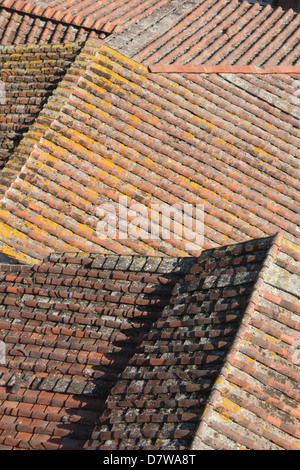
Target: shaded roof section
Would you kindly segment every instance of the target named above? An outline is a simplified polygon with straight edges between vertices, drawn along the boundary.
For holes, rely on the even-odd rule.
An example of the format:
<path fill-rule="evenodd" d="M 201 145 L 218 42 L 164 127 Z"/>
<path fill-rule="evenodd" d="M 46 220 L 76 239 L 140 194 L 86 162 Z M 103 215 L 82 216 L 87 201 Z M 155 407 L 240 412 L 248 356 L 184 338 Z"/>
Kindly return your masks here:
<path fill-rule="evenodd" d="M 205 0 L 194 2 L 185 2 L 182 6 L 171 0 L 169 4 L 169 11 L 161 14 L 155 12 L 129 28 L 126 32 L 115 35 L 108 40 L 109 45 L 123 54 L 147 65 L 159 63 L 166 64 L 227 64 L 243 65 L 248 64 L 269 66 L 281 64 L 288 65 L 296 64 L 300 58 L 299 36 L 300 14 L 296 14 L 293 10 L 284 11 L 281 7 L 275 8 L 245 1 L 233 0 Z"/>
<path fill-rule="evenodd" d="M 278 449 L 299 450 L 300 444 L 300 386 L 300 356 L 299 352 L 300 328 L 299 316 L 300 312 L 300 272 L 299 268 L 300 254 L 299 246 L 294 250 L 286 240 L 278 238 L 273 251 L 273 261 L 267 262 L 251 300 L 250 307 L 243 319 L 242 326 L 220 375 L 220 379 L 216 382 L 207 407 L 202 417 L 192 448 L 199 449 L 233 449 L 274 450 Z"/>
<path fill-rule="evenodd" d="M 89 446 L 89 440 L 102 440 L 95 427 L 105 408 L 105 401 L 116 381 L 153 323 L 157 320 L 172 294 L 173 287 L 189 271 L 191 260 L 114 256 L 102 257 L 91 255 L 54 254 L 39 267 L 0 265 L 1 304 L 0 310 L 1 340 L 5 345 L 5 365 L 0 365 L 0 445 L 4 447 L 39 449 L 44 448 L 79 448 Z"/>
<path fill-rule="evenodd" d="M 169 306 L 165 307 L 161 318 L 155 324 L 117 383 L 106 402 L 109 409 L 106 440 L 101 449 L 142 449 L 247 450 L 252 449 L 269 450 L 282 449 L 299 450 L 300 443 L 299 424 L 300 383 L 298 346 L 299 342 L 299 255 L 299 247 L 291 250 L 288 242 L 277 237 L 266 254 L 267 240 L 204 252 L 192 268 L 182 284 L 176 286 Z"/>
<path fill-rule="evenodd" d="M 62 79 L 68 68 L 74 61 L 81 48 L 81 44 L 67 44 L 69 45 L 20 46 L 0 46 L 0 70 L 1 88 L 0 111 L 1 124 L 0 141 L 0 159 L 2 164 L 8 160 L 18 146 L 22 137 L 34 122 L 54 90 Z"/>
<path fill-rule="evenodd" d="M 224 361 L 237 332 L 255 285 L 274 239 L 265 239 L 240 245 L 205 251 L 195 262 L 185 279 L 176 285 L 169 303 L 135 354 L 112 390 L 106 402 L 108 408 L 106 425 L 104 429 L 105 442 L 100 445 L 100 450 L 151 449 L 178 450 L 189 449 L 191 443 L 215 382 L 218 378 Z"/>
<path fill-rule="evenodd" d="M 152 257 L 79 254 L 54 254 L 38 267 L 1 265 L 1 305 L 0 310 L 1 338 L 5 346 L 5 363 L 0 366 L 0 448 L 58 449 L 157 449 L 220 448 L 264 448 L 299 449 L 299 368 L 295 346 L 299 333 L 299 249 L 278 236 L 205 251 L 199 258 L 169 259 Z"/>
<path fill-rule="evenodd" d="M 31 15 L 41 17 L 43 21 L 48 20 L 65 24 L 76 27 L 78 26 L 105 32 L 111 32 L 115 30 L 120 31 L 125 29 L 132 24 L 137 22 L 146 17 L 157 10 L 165 9 L 170 12 L 174 9 L 173 5 L 169 6 L 169 0 L 122 0 L 117 2 L 113 2 L 109 0 L 91 0 L 87 1 L 75 0 L 68 0 L 64 2 L 57 0 L 31 0 L 27 1 L 13 0 L 5 0 L 0 2 L 6 7 L 19 12 L 23 11 Z M 182 5 L 185 0 L 175 0 L 178 5 Z"/>
<path fill-rule="evenodd" d="M 79 72 L 75 62 L 77 81 L 70 91 L 68 83 L 61 86 L 59 90 L 67 98 L 34 148 L 29 143 L 26 150 L 30 156 L 17 179 L 13 180 L 2 201 L 0 213 L 1 223 L 0 247 L 5 254 L 33 263 L 44 258 L 52 251 L 80 251 L 131 254 L 181 256 L 192 254 L 186 247 L 185 234 L 177 224 L 173 231 L 180 236 L 165 240 L 160 231 L 158 239 L 146 237 L 103 237 L 99 236 L 99 207 L 103 204 L 115 205 L 125 196 L 130 206 L 135 201 L 150 211 L 152 203 L 165 204 L 169 207 L 185 203 L 195 207 L 203 204 L 205 213 L 204 248 L 244 241 L 248 239 L 272 235 L 281 229 L 291 241 L 296 241 L 299 235 L 299 107 L 293 103 L 293 78 L 285 75 L 244 76 L 239 74 L 188 76 L 173 74 L 167 77 L 149 73 L 147 68 L 96 40 L 90 40 L 76 60 L 88 58 Z"/>
<path fill-rule="evenodd" d="M 278 0 L 278 5 L 282 6 L 282 8 L 292 8 L 296 11 L 300 11 L 300 4 L 299 0 Z"/>
<path fill-rule="evenodd" d="M 93 29 L 86 25 L 81 25 L 85 20 L 77 21 L 77 24 L 73 24 L 62 21 L 58 21 L 54 19 L 49 19 L 33 13 L 28 13 L 28 9 L 23 9 L 22 5 L 15 5 L 19 8 L 16 9 L 5 6 L 16 2 L 0 2 L 0 45 L 35 44 L 58 44 L 85 41 L 86 39 L 94 37 L 105 38 L 109 32 L 97 28 L 97 23 Z"/>

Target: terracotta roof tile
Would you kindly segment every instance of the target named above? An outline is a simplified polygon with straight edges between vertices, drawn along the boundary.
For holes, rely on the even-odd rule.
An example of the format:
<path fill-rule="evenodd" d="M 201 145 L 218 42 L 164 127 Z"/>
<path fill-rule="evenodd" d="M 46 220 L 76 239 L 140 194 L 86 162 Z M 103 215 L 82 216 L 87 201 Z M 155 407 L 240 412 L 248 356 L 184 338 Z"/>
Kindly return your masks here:
<path fill-rule="evenodd" d="M 290 241 L 298 239 L 299 213 L 298 155 L 299 151 L 299 108 L 292 104 L 292 77 L 279 74 L 258 76 L 234 74 L 190 75 L 171 74 L 166 77 L 148 72 L 147 68 L 95 40 L 87 43 L 67 76 L 77 76 L 76 84 L 63 83 L 57 93 L 67 97 L 58 114 L 52 114 L 52 102 L 43 109 L 43 115 L 51 116 L 46 132 L 39 136 L 39 142 L 33 147 L 29 141 L 26 145 L 27 159 L 20 175 L 6 192 L 1 205 L 1 248 L 4 253 L 32 262 L 43 258 L 51 251 L 78 251 L 153 254 L 179 256 L 190 254 L 183 239 L 156 240 L 145 237 L 122 239 L 101 239 L 97 231 L 97 209 L 103 202 L 117 204 L 119 195 L 148 206 L 155 201 L 171 205 L 180 203 L 203 204 L 205 212 L 204 248 L 242 241 L 246 239 L 271 235 L 282 229 Z M 85 65 L 78 70 L 78 64 L 87 57 Z"/>
<path fill-rule="evenodd" d="M 55 254 L 39 267 L 2 265 L 0 271 L 1 284 L 0 291 L 1 305 L 0 309 L 1 339 L 5 344 L 6 366 L 0 365 L 0 443 L 5 447 L 38 449 L 43 448 L 69 448 L 71 444 L 84 448 L 90 439 L 97 441 L 96 423 L 104 410 L 105 398 L 116 383 L 119 373 L 123 370 L 152 324 L 156 321 L 171 295 L 174 285 L 188 272 L 193 260 L 107 256 L 103 257 L 81 254 L 77 256 Z"/>
<path fill-rule="evenodd" d="M 0 365 L 0 442 L 3 448 L 40 449 L 67 449 L 76 448 L 110 450 L 123 449 L 180 450 L 209 448 L 218 449 L 299 449 L 299 371 L 295 348 L 299 332 L 299 314 L 298 307 L 299 273 L 295 274 L 298 247 L 279 236 L 203 251 L 199 258 L 166 258 L 80 253 L 53 254 L 40 265 L 28 266 L 3 264 L 0 271 L 0 338 L 5 344 L 5 364 Z M 283 302 L 262 297 L 262 292 L 274 292 Z"/>
<path fill-rule="evenodd" d="M 105 38 L 109 32 L 109 28 L 104 31 L 102 24 L 94 25 L 81 25 L 82 21 L 77 23 L 60 21 L 50 18 L 39 16 L 39 13 L 32 12 L 28 9 L 24 8 L 24 2 L 17 2 L 12 9 L 5 4 L 8 2 L 1 2 L 0 9 L 0 45 L 7 45 L 30 44 L 54 44 L 84 41 L 89 38 L 94 37 Z"/>
<path fill-rule="evenodd" d="M 66 71 L 81 49 L 81 45 L 69 44 L 57 46 L 46 45 L 42 46 L 0 46 L 0 75 L 2 86 L 1 92 L 5 93 L 0 105 L 1 121 L 0 148 L 0 157 L 3 165 L 7 160 L 11 158 L 18 146 L 23 136 L 34 122 L 58 84 L 63 78 Z M 17 170 L 10 165 L 6 168 L 6 172 L 11 172 L 10 178 L 16 175 Z M 15 163 L 20 163 L 20 157 L 14 156 Z M 5 171 L 1 174 L 2 183 L 5 178 Z"/>
<path fill-rule="evenodd" d="M 281 7 L 273 8 L 269 5 L 263 6 L 256 2 L 252 4 L 247 1 L 229 0 L 224 1 L 208 0 L 193 3 L 187 2 L 184 10 L 171 0 L 169 4 L 169 9 L 173 3 L 174 10 L 166 15 L 150 15 L 125 31 L 111 37 L 107 42 L 111 47 L 128 56 L 146 65 L 160 64 L 189 65 L 203 64 L 226 65 L 241 65 L 252 64 L 257 66 L 266 65 L 295 65 L 299 59 L 299 15 L 292 10 L 284 11 Z"/>
<path fill-rule="evenodd" d="M 174 10 L 174 6 L 169 4 L 169 0 L 124 0 L 120 1 L 98 0 L 90 0 L 88 3 L 80 0 L 67 0 L 63 4 L 59 1 L 55 0 L 47 1 L 46 5 L 41 6 L 39 2 L 34 0 L 24 1 L 6 0 L 2 2 L 5 7 L 18 12 L 25 11 L 25 12 L 39 17 L 44 21 L 48 20 L 61 22 L 70 27 L 73 25 L 82 26 L 88 28 L 96 28 L 105 32 L 120 31 L 125 29 L 130 25 L 140 21 L 154 12 L 158 11 L 160 14 L 165 11 L 169 12 Z M 184 4 L 184 0 L 175 0 L 176 6 Z"/>

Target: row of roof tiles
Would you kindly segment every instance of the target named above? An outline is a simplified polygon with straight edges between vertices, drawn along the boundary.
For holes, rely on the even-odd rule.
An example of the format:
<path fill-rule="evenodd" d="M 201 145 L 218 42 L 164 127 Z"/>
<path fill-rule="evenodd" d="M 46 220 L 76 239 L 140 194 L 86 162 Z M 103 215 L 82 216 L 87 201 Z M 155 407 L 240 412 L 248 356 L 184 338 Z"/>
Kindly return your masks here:
<path fill-rule="evenodd" d="M 280 228 L 291 242 L 296 242 L 299 235 L 299 186 L 298 182 L 299 160 L 299 108 L 292 101 L 292 77 L 284 75 L 245 76 L 237 74 L 203 76 L 174 74 L 166 76 L 149 73 L 147 68 L 96 40 L 91 40 L 78 56 L 57 92 L 42 111 L 52 117 L 36 143 L 26 141 L 26 160 L 21 173 L 11 181 L 0 206 L 1 230 L 0 239 L 2 252 L 33 263 L 38 259 L 42 259 L 52 251 L 79 251 L 152 254 L 183 256 L 192 252 L 185 248 L 187 240 L 164 240 L 160 232 L 158 240 L 147 237 L 120 240 L 100 237 L 98 229 L 98 209 L 104 202 L 116 206 L 121 196 L 127 198 L 128 204 L 139 203 L 149 212 L 154 202 L 171 207 L 176 204 L 203 205 L 205 214 L 204 244 L 205 248 L 273 234 Z M 58 105 L 59 113 L 52 113 L 53 105 L 61 95 L 68 98 Z M 75 75 L 77 82 L 70 88 L 68 77 Z M 183 226 L 177 226 L 178 234 L 183 232 Z M 192 251 L 201 251 L 198 245 Z M 38 120 L 31 130 L 39 125 Z"/>
<path fill-rule="evenodd" d="M 300 15 L 291 10 L 285 11 L 281 7 L 274 9 L 270 5 L 262 6 L 257 3 L 252 4 L 246 1 L 241 2 L 237 0 L 206 0 L 199 2 L 186 2 L 182 5 L 175 1 L 169 2 L 168 9 L 155 12 L 123 32 L 113 35 L 108 41 L 109 45 L 128 56 L 147 65 L 158 63 L 179 65 L 188 64 L 230 64 L 243 65 L 247 64 L 260 65 L 296 64 L 299 60 L 299 21 Z M 172 4 L 173 10 L 169 11 Z"/>
<path fill-rule="evenodd" d="M 2 5 L 0 6 L 0 45 L 17 45 L 30 44 L 34 45 L 41 44 L 58 44 L 83 41 L 93 37 L 105 38 L 109 34 L 103 30 L 106 28 L 100 29 L 92 29 L 88 27 L 83 27 L 78 25 L 61 22 L 26 13 L 24 10 L 12 10 Z"/>
<path fill-rule="evenodd" d="M 0 367 L 0 391 L 1 401 L 0 438 L 1 448 L 42 449 L 178 449 L 299 449 L 299 367 L 293 362 L 294 346 L 299 330 L 299 299 L 295 300 L 299 287 L 299 267 L 295 260 L 296 252 L 289 248 L 289 243 L 280 236 L 206 251 L 198 258 L 170 259 L 151 257 L 54 254 L 38 267 L 1 265 L 1 338 L 6 344 L 6 364 Z"/>
<path fill-rule="evenodd" d="M 108 0 L 92 0 L 88 2 L 84 2 L 79 0 L 66 0 L 63 4 L 58 0 L 42 2 L 38 1 L 7 0 L 3 0 L 2 5 L 13 11 L 22 12 L 35 17 L 38 17 L 44 21 L 47 20 L 80 27 L 108 32 L 113 32 L 117 26 L 117 32 L 126 28 L 131 24 L 139 21 L 158 9 L 167 5 L 170 0 L 124 0 L 117 2 L 112 2 Z"/>
<path fill-rule="evenodd" d="M 63 77 L 66 71 L 75 59 L 82 45 L 70 44 L 68 45 L 45 45 L 40 47 L 34 46 L 0 47 L 0 76 L 4 94 L 0 103 L 1 123 L 0 156 L 3 164 L 9 159 L 18 146 L 23 136 L 33 124 L 49 98 Z"/>
<path fill-rule="evenodd" d="M 249 58 L 242 53 L 247 43 L 254 48 L 263 50 L 265 43 L 260 40 L 259 32 L 263 30 L 266 38 L 273 48 L 288 39 L 288 43 L 284 47 L 291 47 L 297 39 L 297 31 L 295 14 L 292 9 L 285 12 L 280 7 L 275 10 L 269 5 L 264 7 L 257 3 L 252 4 L 246 1 L 232 0 L 223 1 L 211 0 L 204 1 L 166 0 L 154 1 L 128 0 L 116 3 L 107 0 L 84 2 L 69 0 L 62 4 L 55 0 L 51 2 L 8 0 L 2 0 L 1 5 L 0 36 L 2 45 L 26 43 L 65 42 L 85 39 L 96 36 L 103 37 L 112 32 L 116 33 L 119 41 L 132 42 L 132 35 L 138 33 L 139 37 L 131 46 L 139 51 L 139 60 L 151 60 L 194 61 L 203 60 L 202 55 L 195 57 L 196 45 L 205 46 L 205 56 L 210 55 L 212 60 L 241 61 Z M 231 52 L 228 57 L 224 58 L 224 51 Z M 236 54 L 232 51 L 239 44 Z M 188 47 L 189 55 L 185 56 Z M 125 34 L 128 29 L 129 35 Z"/>
<path fill-rule="evenodd" d="M 236 2 L 203 1 L 199 10 L 199 2 L 170 1 L 152 5 L 153 11 L 136 16 L 127 35 L 112 36 L 105 45 L 98 41 L 89 41 L 80 53 L 76 46 L 59 47 L 62 55 L 73 48 L 72 65 L 64 77 L 68 63 L 63 60 L 60 72 L 64 78 L 29 129 L 22 128 L 25 135 L 20 145 L 11 151 L 2 175 L 1 230 L 1 251 L 23 262 L 32 263 L 35 267 L 16 265 L 2 266 L 1 299 L 1 334 L 8 347 L 8 362 L 1 370 L 1 400 L 0 441 L 3 448 L 19 448 L 176 449 L 299 448 L 299 368 L 294 354 L 299 330 L 299 190 L 298 186 L 299 110 L 293 98 L 295 76 L 279 75 L 250 76 L 240 75 L 150 74 L 146 61 L 188 63 L 193 55 L 193 39 L 205 43 L 197 20 L 202 13 L 208 41 L 210 28 L 218 32 L 205 57 L 193 56 L 194 63 L 251 63 L 255 65 L 299 64 L 297 27 L 300 15 Z M 204 203 L 206 212 L 204 249 L 272 234 L 281 228 L 286 238 L 271 238 L 203 252 L 196 260 L 179 240 L 100 240 L 96 230 L 98 205 L 104 202 L 116 203 L 120 194 L 149 207 L 149 201 Z M 62 22 L 76 21 L 70 12 L 62 16 L 49 10 L 24 6 L 25 15 L 46 15 Z M 188 33 L 173 46 L 171 32 L 186 25 Z M 274 42 L 263 51 L 257 37 L 258 31 Z M 25 3 L 5 1 L 4 8 L 17 9 Z M 91 252 L 120 252 L 118 257 L 92 255 Z M 233 40 L 237 43 L 238 61 L 231 61 Z M 124 256 L 132 253 L 148 254 L 151 258 Z M 241 24 L 247 29 L 249 36 L 239 36 Z M 165 41 L 170 40 L 171 48 L 165 56 Z M 213 16 L 217 10 L 222 23 L 217 24 Z M 56 250 L 72 252 L 61 257 Z M 157 254 L 180 258 L 156 258 Z M 229 39 L 222 48 L 225 33 Z"/>

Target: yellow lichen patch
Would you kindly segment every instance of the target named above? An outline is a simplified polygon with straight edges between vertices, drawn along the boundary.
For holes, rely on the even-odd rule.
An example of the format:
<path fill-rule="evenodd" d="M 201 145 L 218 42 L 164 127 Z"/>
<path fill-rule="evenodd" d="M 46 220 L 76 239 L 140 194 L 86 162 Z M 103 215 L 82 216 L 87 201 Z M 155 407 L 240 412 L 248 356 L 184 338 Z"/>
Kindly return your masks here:
<path fill-rule="evenodd" d="M 148 68 L 139 63 L 121 54 L 115 50 L 103 44 L 101 47 L 101 52 L 106 53 L 109 55 L 107 56 L 112 56 L 114 60 L 120 61 L 122 63 L 126 63 L 132 67 L 136 68 L 146 73 L 148 72 Z"/>
<path fill-rule="evenodd" d="M 47 219 L 47 224 L 50 229 L 55 230 L 57 229 L 58 225 L 53 221 L 49 219 Z M 36 221 L 37 219 L 37 224 L 38 224 L 44 221 L 45 219 L 42 215 L 38 215 L 40 216 L 37 216 Z"/>
<path fill-rule="evenodd" d="M 187 181 L 189 185 L 193 188 L 198 191 L 202 188 L 198 183 L 191 181 L 186 178 L 186 183 Z M 213 192 L 212 191 L 212 196 L 213 194 L 216 198 L 217 196 L 217 194 Z"/>
<path fill-rule="evenodd" d="M 255 150 L 262 155 L 266 157 L 270 156 L 269 155 L 267 152 L 262 149 L 258 147 L 255 147 L 254 145 L 254 150 Z"/>
<path fill-rule="evenodd" d="M 0 241 L 0 248 L 1 252 L 15 259 L 31 264 L 35 264 L 40 261 L 37 261 L 36 259 L 29 256 L 21 252 L 16 249 L 12 248 L 8 245 L 7 244 Z"/>
<path fill-rule="evenodd" d="M 217 138 L 216 141 L 217 142 L 228 147 L 229 148 L 236 151 L 238 150 L 237 147 L 236 147 L 232 145 L 220 138 Z"/>
<path fill-rule="evenodd" d="M 290 250 L 300 254 L 300 245 L 297 245 L 289 240 L 283 237 L 281 237 L 281 245 L 284 247 L 288 248 Z"/>
<path fill-rule="evenodd" d="M 277 343 L 278 340 L 274 337 L 269 335 L 270 334 L 265 334 L 264 337 L 268 342 Z"/>
<path fill-rule="evenodd" d="M 192 119 L 193 119 L 206 125 L 212 129 L 216 130 L 217 128 L 217 126 L 204 119 L 199 117 L 200 116 L 194 115 L 193 114 Z"/>
<path fill-rule="evenodd" d="M 134 115 L 130 115 L 129 117 L 131 121 L 135 122 L 136 123 L 140 123 L 141 121 L 141 119 Z"/>
<path fill-rule="evenodd" d="M 25 241 L 28 239 L 27 238 L 23 233 L 18 230 L 13 228 L 13 227 L 6 224 L 0 221 L 0 230 L 1 236 L 8 239 L 12 236 L 14 236 L 20 239 L 21 240 Z M 3 218 L 9 217 L 10 215 L 11 214 L 7 211 L 3 210 L 0 209 L 0 216 Z M 29 225 L 24 219 L 23 224 Z"/>
<path fill-rule="evenodd" d="M 255 363 L 256 361 L 248 356 L 245 356 L 246 361 L 251 363 Z"/>
<path fill-rule="evenodd" d="M 230 418 L 226 415 L 222 413 L 220 415 L 223 420 L 226 421 L 230 421 Z"/>
<path fill-rule="evenodd" d="M 188 132 L 184 132 L 184 136 L 188 137 L 187 138 L 193 139 L 196 137 L 194 135 Z"/>
<path fill-rule="evenodd" d="M 220 416 L 223 420 L 227 421 L 231 419 L 230 416 L 233 415 L 238 415 L 242 417 L 243 417 L 242 411 L 244 413 L 245 411 L 243 407 L 241 407 L 235 403 L 228 399 L 222 396 L 221 399 L 221 403 L 218 404 L 222 407 L 221 408 L 220 412 L 219 410 Z"/>
<path fill-rule="evenodd" d="M 1 252 L 6 255 L 16 259 L 20 261 L 23 261 L 27 263 L 33 264 L 37 264 L 39 261 L 36 260 L 36 259 L 22 253 L 18 251 L 13 249 L 6 245 L 5 247 L 4 244 L 2 248 L 1 246 Z"/>

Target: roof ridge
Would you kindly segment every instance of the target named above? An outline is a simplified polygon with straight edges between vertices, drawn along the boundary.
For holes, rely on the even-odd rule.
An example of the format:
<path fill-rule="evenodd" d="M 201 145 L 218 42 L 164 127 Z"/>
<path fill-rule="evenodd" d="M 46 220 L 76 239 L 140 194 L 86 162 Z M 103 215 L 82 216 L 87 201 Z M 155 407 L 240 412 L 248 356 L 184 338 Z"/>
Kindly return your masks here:
<path fill-rule="evenodd" d="M 173 64 L 163 65 L 160 63 L 156 65 L 150 65 L 149 68 L 150 72 L 155 73 L 194 73 L 198 74 L 202 73 L 206 74 L 213 73 L 230 73 L 253 74 L 300 74 L 300 66 L 284 65 L 270 66 L 242 65 L 181 65 Z"/>
<path fill-rule="evenodd" d="M 201 436 L 212 413 L 219 396 L 223 381 L 226 380 L 229 368 L 232 363 L 234 358 L 239 350 L 240 344 L 242 342 L 244 334 L 249 323 L 252 314 L 257 304 L 259 298 L 261 285 L 274 260 L 276 257 L 278 250 L 282 243 L 284 235 L 282 231 L 280 231 L 273 237 L 273 241 L 269 249 L 257 279 L 254 285 L 252 293 L 248 301 L 248 305 L 245 310 L 244 314 L 234 340 L 228 351 L 221 369 L 215 382 L 202 415 L 200 419 L 200 423 L 195 433 L 193 441 L 191 443 L 190 449 L 193 450 L 199 449 L 201 440 Z"/>

